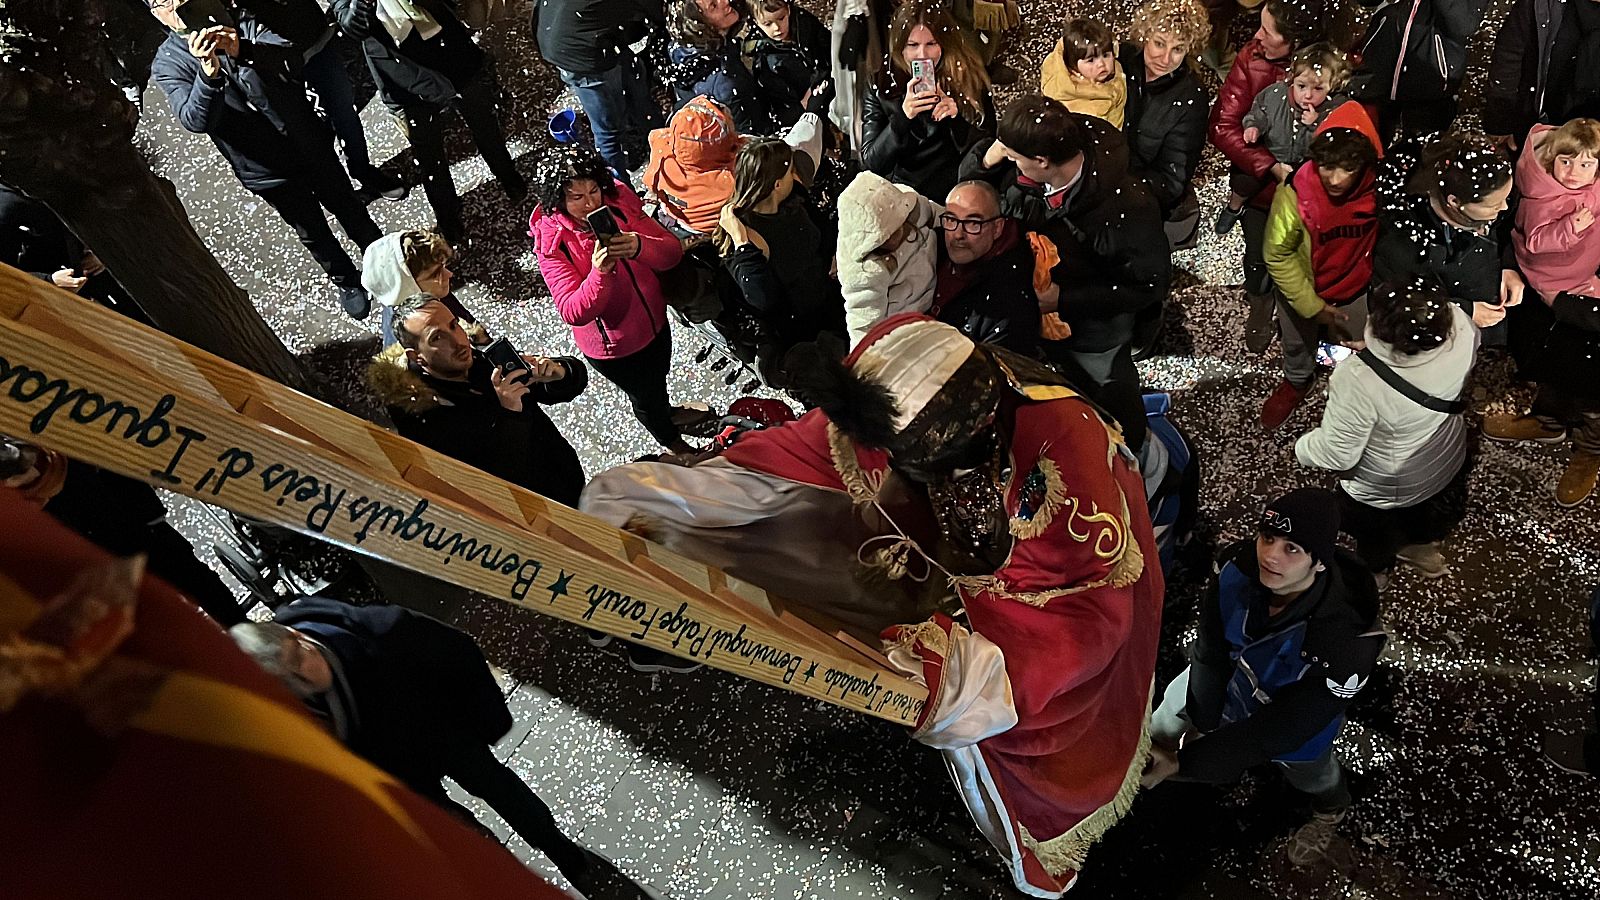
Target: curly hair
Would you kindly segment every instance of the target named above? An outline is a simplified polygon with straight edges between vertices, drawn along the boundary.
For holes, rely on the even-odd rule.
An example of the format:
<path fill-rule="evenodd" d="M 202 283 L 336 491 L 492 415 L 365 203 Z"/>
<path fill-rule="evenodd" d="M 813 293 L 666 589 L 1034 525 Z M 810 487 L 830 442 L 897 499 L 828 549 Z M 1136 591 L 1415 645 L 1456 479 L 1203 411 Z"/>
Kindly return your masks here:
<path fill-rule="evenodd" d="M 1134 10 L 1129 27 L 1129 36 L 1133 41 L 1142 43 L 1157 33 L 1170 33 L 1185 49 L 1186 56 L 1190 61 L 1203 50 L 1211 36 L 1212 29 L 1207 11 L 1198 0 L 1150 0 Z"/>
<path fill-rule="evenodd" d="M 582 144 L 566 144 L 558 147 L 541 160 L 533 178 L 535 200 L 546 213 L 558 211 L 565 213 L 566 190 L 576 182 L 586 180 L 593 181 L 608 200 L 616 196 L 616 183 L 610 169 L 594 149 Z"/>
<path fill-rule="evenodd" d="M 1454 328 L 1452 303 L 1443 286 L 1434 279 L 1416 279 L 1401 287 L 1385 284 L 1376 285 L 1369 304 L 1369 325 L 1374 337 L 1392 347 L 1400 355 L 1411 356 L 1438 348 L 1450 338 Z"/>
<path fill-rule="evenodd" d="M 1352 68 L 1345 53 L 1326 42 L 1319 42 L 1302 48 L 1294 53 L 1289 69 L 1290 80 L 1308 72 L 1328 81 L 1330 93 L 1337 94 L 1344 89 L 1352 73 Z"/>

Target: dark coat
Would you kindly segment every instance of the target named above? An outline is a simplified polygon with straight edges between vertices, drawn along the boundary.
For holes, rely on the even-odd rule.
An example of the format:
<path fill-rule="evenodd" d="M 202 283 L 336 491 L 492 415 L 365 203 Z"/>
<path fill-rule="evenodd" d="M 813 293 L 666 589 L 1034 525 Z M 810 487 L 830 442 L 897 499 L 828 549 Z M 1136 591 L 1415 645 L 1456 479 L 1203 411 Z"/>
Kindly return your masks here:
<path fill-rule="evenodd" d="M 345 740 L 351 750 L 426 796 L 436 795 L 455 755 L 492 744 L 510 730 L 513 721 L 497 683 L 476 643 L 467 635 L 436 620 L 397 606 L 357 607 L 324 598 L 302 598 L 276 611 L 275 621 L 313 637 L 337 658 L 355 713 L 354 730 Z"/>
<path fill-rule="evenodd" d="M 567 402 L 578 396 L 587 385 L 588 371 L 576 357 L 557 358 L 568 369 L 565 379 L 533 385 L 525 399 L 520 413 L 502 407 L 490 381 L 494 366 L 477 350 L 466 382 L 440 380 L 415 369 L 403 369 L 390 360 L 378 359 L 369 372 L 369 382 L 385 403 L 399 434 L 445 455 L 555 501 L 575 508 L 587 478 L 575 451 L 539 405 Z"/>
<path fill-rule="evenodd" d="M 463 87 L 479 76 L 487 56 L 473 40 L 470 32 L 455 13 L 454 4 L 441 0 L 414 0 L 418 8 L 432 16 L 443 30 L 432 39 L 425 41 L 414 30 L 399 47 L 377 17 L 377 0 L 332 0 L 332 9 L 341 29 L 349 36 L 360 41 L 370 69 L 386 104 L 393 109 L 439 108 L 450 105 Z"/>
<path fill-rule="evenodd" d="M 783 344 L 814 340 L 823 331 L 845 334 L 843 304 L 838 282 L 827 275 L 836 242 L 836 228 L 811 201 L 809 193 L 798 183 L 781 210 L 793 216 L 803 216 L 809 226 L 793 229 L 793 233 L 775 233 L 758 220 L 746 223 L 766 241 L 772 254 L 771 260 L 753 243 L 740 245 L 722 260 L 742 299 L 769 331 Z"/>
<path fill-rule="evenodd" d="M 1088 352 L 1110 350 L 1132 339 L 1136 314 L 1164 300 L 1170 290 L 1171 256 L 1158 206 L 1144 185 L 1128 174 L 1128 150 L 1122 134 L 1097 117 L 1074 114 L 1091 135 L 1082 174 L 1063 207 L 1050 207 L 1040 186 L 1019 181 L 1015 166 L 1006 160 L 990 170 L 981 164 L 991 141 L 981 141 L 971 149 L 961 167 L 961 178 L 987 180 L 1001 192 L 1003 213 L 1019 220 L 1026 230 L 1042 233 L 1056 244 L 1061 260 L 1052 273 L 1053 281 L 1061 287 L 1060 315 L 1074 333 L 1064 344 L 1070 350 Z"/>
<path fill-rule="evenodd" d="M 332 145 L 332 133 L 309 104 L 303 79 L 303 55 L 290 42 L 244 12 L 236 19 L 242 48 L 239 59 L 224 59 L 222 71 L 216 79 L 206 78 L 199 60 L 190 53 L 183 38 L 171 33 L 158 49 L 151 68 L 152 77 L 163 90 L 178 121 L 186 130 L 209 135 L 245 187 L 255 192 L 280 186 L 312 165 L 337 164 Z"/>
<path fill-rule="evenodd" d="M 1442 284 L 1451 298 L 1470 315 L 1474 302 L 1498 302 L 1502 269 L 1516 269 L 1509 235 L 1514 213 L 1507 210 L 1485 234 L 1475 234 L 1454 227 L 1437 217 L 1426 195 L 1407 193 L 1404 186 L 1414 167 L 1415 145 L 1400 144 L 1390 150 L 1382 164 L 1379 183 L 1379 230 L 1373 254 L 1373 277 L 1376 283 L 1404 284 L 1417 277 L 1432 277 Z M 1489 345 L 1505 345 L 1507 329 L 1503 323 L 1484 330 L 1484 342 Z"/>
<path fill-rule="evenodd" d="M 530 30 L 541 56 L 553 65 L 574 74 L 587 75 L 606 72 L 616 67 L 623 50 L 648 34 L 664 28 L 664 9 L 660 0 L 539 0 L 534 6 Z"/>
<path fill-rule="evenodd" d="M 1128 84 L 1124 131 L 1128 143 L 1130 172 L 1146 185 L 1166 218 L 1192 188 L 1192 182 L 1206 142 L 1209 94 L 1197 75 L 1185 65 L 1153 81 L 1146 80 L 1142 48 L 1124 42 L 1118 56 Z"/>
<path fill-rule="evenodd" d="M 1564 14 L 1565 0 L 1516 0 L 1500 27 L 1491 60 L 1483 105 L 1483 128 L 1487 134 L 1512 135 L 1520 142 L 1534 124 L 1543 120 L 1550 56 Z"/>
<path fill-rule="evenodd" d="M 994 344 L 1022 355 L 1037 358 L 1040 354 L 1040 312 L 1032 281 L 1034 256 L 1026 235 L 1018 233 L 1014 242 L 1007 250 L 973 262 L 966 267 L 966 286 L 929 313 L 941 321 L 954 326 L 976 342 Z M 943 278 L 952 266 L 941 239 L 937 275 Z M 1015 230 L 1016 223 L 1007 223 Z"/>
<path fill-rule="evenodd" d="M 1438 100 L 1453 103 L 1467 63 L 1467 43 L 1482 21 L 1486 0 L 1393 0 L 1379 6 L 1369 23 L 1359 51 L 1360 63 L 1346 91 L 1352 98 L 1366 102 L 1402 101 L 1416 103 Z"/>
<path fill-rule="evenodd" d="M 254 16 L 270 30 L 282 36 L 303 54 L 330 37 L 333 30 L 333 21 L 316 0 L 245 0 L 242 4 Z"/>
<path fill-rule="evenodd" d="M 1266 617 L 1267 593 L 1257 580 L 1259 571 L 1254 542 L 1241 542 L 1224 551 L 1224 572 L 1231 568 L 1245 577 L 1228 579 L 1244 585 L 1249 596 L 1227 598 L 1229 609 L 1250 609 L 1244 630 L 1253 643 L 1304 625 L 1304 634 L 1289 674 L 1300 673 L 1291 679 L 1279 675 L 1271 685 L 1261 685 L 1273 698 L 1241 720 L 1225 724 L 1222 711 L 1231 703 L 1228 687 L 1237 670 L 1234 654 L 1242 649 L 1230 640 L 1223 614 L 1222 575 L 1213 578 L 1201 605 L 1197 638 L 1192 650 L 1186 714 L 1205 738 L 1188 742 L 1179 753 L 1181 776 L 1212 782 L 1232 781 L 1248 768 L 1296 751 L 1342 718 L 1353 697 L 1372 672 L 1385 640 L 1377 621 L 1379 596 L 1372 576 L 1354 556 L 1342 550 L 1308 590 L 1275 617 Z M 1258 676 L 1265 682 L 1273 673 L 1261 672 Z"/>
<path fill-rule="evenodd" d="M 892 87 L 876 86 L 865 94 L 863 115 L 861 160 L 864 167 L 892 181 L 909 186 L 936 203 L 942 203 L 958 181 L 962 158 L 973 145 L 993 136 L 996 118 L 990 99 L 985 95 L 983 122 L 974 124 L 961 114 L 935 123 L 930 115 L 919 116 L 914 122 L 906 117 L 902 106 L 905 94 L 905 85 L 896 84 Z"/>
<path fill-rule="evenodd" d="M 1600 298 L 1591 298 L 1562 293 L 1547 307 L 1530 288 L 1523 303 L 1508 311 L 1509 345 L 1517 361 L 1519 375 L 1536 382 L 1557 384 L 1589 409 L 1600 409 Z"/>

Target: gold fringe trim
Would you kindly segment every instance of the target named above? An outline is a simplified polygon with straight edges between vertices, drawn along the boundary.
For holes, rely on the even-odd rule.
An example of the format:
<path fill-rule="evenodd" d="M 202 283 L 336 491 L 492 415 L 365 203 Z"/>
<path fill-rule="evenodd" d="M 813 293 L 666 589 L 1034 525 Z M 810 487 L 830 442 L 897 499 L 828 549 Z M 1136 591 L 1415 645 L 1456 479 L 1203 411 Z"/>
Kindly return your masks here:
<path fill-rule="evenodd" d="M 885 649 L 903 649 L 921 657 L 915 646 L 919 642 L 930 651 L 938 655 L 941 660 L 948 658 L 950 650 L 949 636 L 935 621 L 929 620 L 911 625 L 901 625 L 898 635 L 892 642 L 888 642 Z"/>
<path fill-rule="evenodd" d="M 1110 802 L 1096 810 L 1062 835 L 1042 841 L 1037 840 L 1023 824 L 1018 823 L 1022 845 L 1032 852 L 1046 871 L 1053 875 L 1081 871 L 1091 847 L 1129 811 L 1138 792 L 1140 780 L 1149 755 L 1150 744 L 1149 717 L 1147 712 L 1133 759 L 1125 774 L 1124 781 Z"/>
<path fill-rule="evenodd" d="M 1045 479 L 1046 487 L 1045 499 L 1030 521 L 1012 516 L 1009 521 L 1009 531 L 1017 539 L 1024 540 L 1038 537 L 1047 529 L 1066 499 L 1066 488 L 1059 467 L 1041 452 L 1035 466 Z"/>
<path fill-rule="evenodd" d="M 883 474 L 867 472 L 859 466 L 853 443 L 831 421 L 826 428 L 831 460 L 852 500 L 858 504 L 872 503 L 876 498 L 883 483 Z"/>

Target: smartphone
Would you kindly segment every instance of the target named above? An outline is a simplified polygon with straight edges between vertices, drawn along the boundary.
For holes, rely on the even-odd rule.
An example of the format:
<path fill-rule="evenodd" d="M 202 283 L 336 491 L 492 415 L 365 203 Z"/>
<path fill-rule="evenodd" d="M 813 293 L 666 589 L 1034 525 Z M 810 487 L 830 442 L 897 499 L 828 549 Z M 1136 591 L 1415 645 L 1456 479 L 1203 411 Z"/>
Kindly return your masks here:
<path fill-rule="evenodd" d="M 620 229 L 611 210 L 607 207 L 602 206 L 587 214 L 586 219 L 597 239 L 606 239 L 620 234 Z"/>
<path fill-rule="evenodd" d="M 912 59 L 911 64 L 911 80 L 909 86 L 910 91 L 917 94 L 935 91 L 937 87 L 934 61 L 926 59 Z"/>
<path fill-rule="evenodd" d="M 484 355 L 503 373 L 503 377 L 511 377 L 515 375 L 526 378 L 531 375 L 531 370 L 525 361 L 506 337 L 499 337 L 484 348 Z"/>
<path fill-rule="evenodd" d="M 1318 361 L 1324 365 L 1335 366 L 1352 355 L 1355 351 L 1348 347 L 1340 344 L 1325 342 L 1320 342 L 1317 354 Z"/>
<path fill-rule="evenodd" d="M 234 19 L 222 0 L 182 0 L 175 10 L 184 27 L 183 33 L 199 32 L 209 27 L 217 26 L 236 27 Z"/>

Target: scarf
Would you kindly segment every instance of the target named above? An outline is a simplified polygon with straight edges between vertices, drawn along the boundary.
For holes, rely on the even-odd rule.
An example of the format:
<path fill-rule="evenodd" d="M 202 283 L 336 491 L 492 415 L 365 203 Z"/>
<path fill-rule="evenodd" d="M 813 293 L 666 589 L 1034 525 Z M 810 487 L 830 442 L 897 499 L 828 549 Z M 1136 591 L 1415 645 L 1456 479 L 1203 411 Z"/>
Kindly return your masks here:
<path fill-rule="evenodd" d="M 1559 123 L 1575 117 L 1590 117 L 1600 114 L 1600 4 L 1591 0 L 1569 0 L 1554 42 L 1547 74 L 1545 109 L 1551 121 Z"/>
<path fill-rule="evenodd" d="M 421 9 L 411 0 L 378 0 L 377 9 L 377 16 L 397 46 L 405 41 L 414 29 L 424 40 L 431 39 L 441 31 L 441 27 L 433 17 Z"/>
<path fill-rule="evenodd" d="M 1327 194 L 1314 163 L 1301 166 L 1292 178 L 1300 218 L 1311 240 L 1311 264 L 1315 289 L 1318 295 L 1334 305 L 1345 303 L 1366 291 L 1372 275 L 1372 256 L 1377 234 L 1377 201 L 1373 167 L 1369 166 L 1356 186 L 1342 198 L 1334 199 Z"/>

